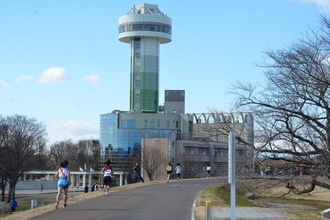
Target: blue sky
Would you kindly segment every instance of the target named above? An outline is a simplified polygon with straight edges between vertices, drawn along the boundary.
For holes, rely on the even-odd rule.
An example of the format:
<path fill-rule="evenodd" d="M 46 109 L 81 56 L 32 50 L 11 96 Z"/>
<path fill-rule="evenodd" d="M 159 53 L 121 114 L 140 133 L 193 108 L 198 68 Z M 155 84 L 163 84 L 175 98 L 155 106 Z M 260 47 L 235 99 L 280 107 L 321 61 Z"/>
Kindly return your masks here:
<path fill-rule="evenodd" d="M 211 0 L 205 1 L 189 0 L 164 0 L 143 2 L 98 0 L 92 1 L 70 0 L 14 0 L 0 2 L 0 114 L 4 116 L 19 114 L 36 119 L 46 125 L 50 144 L 56 141 L 71 139 L 75 141 L 80 139 L 99 138 L 99 114 L 108 113 L 115 109 L 129 110 L 129 67 L 130 45 L 118 41 L 118 18 L 128 12 L 132 4 L 150 3 L 159 5 L 160 10 L 172 18 L 172 42 L 160 46 L 160 104 L 164 103 L 164 89 L 186 90 L 186 113 L 196 113 L 209 112 L 213 109 L 230 112 L 234 98 L 228 93 L 232 84 L 239 80 L 245 82 L 263 81 L 262 69 L 255 66 L 265 58 L 263 52 L 268 49 L 279 49 L 293 42 L 310 27 L 317 26 L 320 14 L 330 15 L 330 0 L 251 0 L 247 1 Z"/>

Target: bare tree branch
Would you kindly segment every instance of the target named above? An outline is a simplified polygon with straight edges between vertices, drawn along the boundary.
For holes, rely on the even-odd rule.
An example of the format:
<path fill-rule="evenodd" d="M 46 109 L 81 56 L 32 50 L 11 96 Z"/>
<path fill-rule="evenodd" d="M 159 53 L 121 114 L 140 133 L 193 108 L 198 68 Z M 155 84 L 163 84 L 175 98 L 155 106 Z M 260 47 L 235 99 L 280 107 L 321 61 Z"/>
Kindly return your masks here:
<path fill-rule="evenodd" d="M 256 131 L 255 136 L 256 150 L 266 158 L 279 161 L 280 160 L 287 162 L 296 167 L 302 166 L 323 176 L 330 177 L 330 65 L 330 21 L 325 17 L 321 17 L 320 22 L 320 27 L 316 29 L 310 29 L 303 37 L 293 44 L 282 49 L 265 51 L 265 54 L 268 60 L 259 66 L 264 69 L 266 80 L 265 84 L 255 85 L 243 83 L 238 83 L 234 86 L 233 90 L 237 97 L 237 108 L 246 110 L 254 113 Z M 287 187 L 294 193 L 307 193 L 313 190 L 317 184 L 327 188 L 326 186 L 313 179 L 310 187 L 304 190 L 297 191 L 294 186 L 289 184 Z"/>

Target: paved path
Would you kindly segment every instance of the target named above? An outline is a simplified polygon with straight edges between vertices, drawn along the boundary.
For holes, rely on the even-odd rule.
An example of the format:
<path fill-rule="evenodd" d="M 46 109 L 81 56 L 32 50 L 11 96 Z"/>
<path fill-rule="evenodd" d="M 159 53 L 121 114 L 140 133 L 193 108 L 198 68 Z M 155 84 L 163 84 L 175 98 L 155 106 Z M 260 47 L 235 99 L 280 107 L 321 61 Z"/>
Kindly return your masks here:
<path fill-rule="evenodd" d="M 191 210 L 196 194 L 204 188 L 208 186 L 220 183 L 226 181 L 223 179 L 202 179 L 198 180 L 188 180 L 177 183 L 148 185 L 114 192 L 111 192 L 109 196 L 102 196 L 74 204 L 66 208 L 61 208 L 33 218 L 35 220 L 43 219 L 52 220 L 65 219 L 76 220 L 87 220 L 94 219 L 101 220 L 105 219 L 126 220 L 147 220 L 151 219 L 162 220 L 170 220 L 174 219 L 187 220 L 196 219 Z M 295 217 L 290 216 L 279 210 L 266 208 L 244 208 L 238 207 L 235 212 L 237 218 L 265 219 L 274 218 L 290 219 Z M 224 208 L 212 207 L 212 218 L 230 218 L 231 208 Z M 35 193 L 41 193 L 38 189 Z"/>
<path fill-rule="evenodd" d="M 80 220 L 85 220 L 96 219 L 101 220 L 105 219 L 126 220 L 134 219 L 135 220 L 146 220 L 151 219 L 164 220 L 181 219 L 179 220 L 191 219 L 192 212 L 191 209 L 197 193 L 205 187 L 219 183 L 224 180 L 216 179 L 203 179 L 199 180 L 189 180 L 178 183 L 173 182 L 169 184 L 164 183 L 144 186 L 113 192 L 111 192 L 109 196 L 102 196 L 74 204 L 66 208 L 62 208 L 47 213 L 37 217 L 31 218 L 36 220 L 40 219 L 55 220 L 61 219 Z"/>

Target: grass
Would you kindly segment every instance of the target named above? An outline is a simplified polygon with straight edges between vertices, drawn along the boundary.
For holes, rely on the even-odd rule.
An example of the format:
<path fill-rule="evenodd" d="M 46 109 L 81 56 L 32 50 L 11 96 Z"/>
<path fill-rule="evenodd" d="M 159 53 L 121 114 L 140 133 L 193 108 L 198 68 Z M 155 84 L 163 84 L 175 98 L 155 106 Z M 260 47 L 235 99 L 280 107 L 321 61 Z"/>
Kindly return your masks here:
<path fill-rule="evenodd" d="M 52 192 L 54 193 L 47 193 L 27 194 L 17 194 L 16 196 L 16 200 L 18 204 L 15 214 L 18 213 L 22 213 L 23 211 L 30 210 L 31 208 L 31 200 L 37 200 L 37 206 L 39 207 L 43 207 L 49 205 L 53 206 L 55 204 L 56 192 Z M 72 190 L 71 192 L 69 189 L 68 196 L 68 202 L 74 201 L 76 199 L 73 199 L 73 198 L 82 194 L 85 192 Z M 9 215 L 11 214 L 9 210 L 9 203 L 5 203 L 5 210 L 0 210 L 0 217 L 4 217 Z M 61 197 L 62 199 L 63 197 L 63 193 Z"/>
<path fill-rule="evenodd" d="M 206 200 L 211 200 L 214 207 L 215 206 L 228 207 L 230 204 L 230 186 L 227 182 L 226 184 L 221 184 L 212 186 L 207 188 L 203 191 L 200 194 L 200 198 L 199 203 L 200 205 L 204 205 Z M 237 191 L 239 192 L 236 192 L 236 202 L 237 206 L 246 207 L 255 207 L 256 205 L 249 200 L 245 198 L 245 196 L 246 192 L 241 191 Z"/>
<path fill-rule="evenodd" d="M 320 212 L 330 207 L 330 190 L 318 187 L 311 193 L 307 195 L 306 194 L 302 195 L 289 194 L 283 197 L 287 190 L 285 187 L 286 182 L 275 180 L 266 180 L 246 180 L 236 183 L 236 207 L 261 207 L 257 204 L 273 203 L 287 205 L 300 205 L 315 208 L 314 210 L 306 210 L 298 208 L 286 208 L 276 209 L 298 217 L 300 219 L 312 219 L 310 220 L 325 219 L 321 216 Z M 212 206 L 223 207 L 230 207 L 230 185 L 226 183 L 224 184 L 220 184 L 209 187 L 200 192 L 196 200 L 197 206 L 198 207 L 194 208 L 196 215 L 199 219 L 203 219 L 205 215 L 205 201 L 212 201 Z M 256 194 L 256 198 L 252 200 L 245 199 L 245 196 L 247 192 L 252 192 Z"/>

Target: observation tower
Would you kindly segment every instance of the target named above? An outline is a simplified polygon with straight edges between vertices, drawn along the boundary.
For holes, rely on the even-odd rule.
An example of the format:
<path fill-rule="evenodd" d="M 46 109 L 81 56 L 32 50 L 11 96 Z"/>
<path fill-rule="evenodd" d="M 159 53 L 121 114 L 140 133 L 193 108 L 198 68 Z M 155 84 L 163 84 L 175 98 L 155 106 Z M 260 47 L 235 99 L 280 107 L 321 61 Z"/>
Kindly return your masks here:
<path fill-rule="evenodd" d="M 130 73 L 130 110 L 136 112 L 144 112 L 157 113 L 159 105 L 159 45 L 162 44 L 171 42 L 171 18 L 168 17 L 158 9 L 158 5 L 146 4 L 137 4 L 132 6 L 131 10 L 126 15 L 119 17 L 119 34 L 118 39 L 122 42 L 131 44 Z"/>

